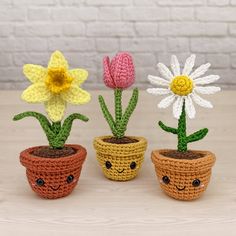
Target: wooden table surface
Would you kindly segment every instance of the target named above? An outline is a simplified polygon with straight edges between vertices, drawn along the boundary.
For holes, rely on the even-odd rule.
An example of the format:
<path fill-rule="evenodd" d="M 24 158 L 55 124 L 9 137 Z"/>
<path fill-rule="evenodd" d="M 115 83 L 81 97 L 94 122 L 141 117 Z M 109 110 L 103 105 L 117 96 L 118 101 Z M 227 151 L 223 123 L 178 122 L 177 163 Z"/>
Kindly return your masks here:
<path fill-rule="evenodd" d="M 211 130 L 204 140 L 189 145 L 193 149 L 210 150 L 216 154 L 217 160 L 209 187 L 205 193 L 200 199 L 190 202 L 179 201 L 169 198 L 160 189 L 150 157 L 151 150 L 161 148 L 176 148 L 176 136 L 162 131 L 157 125 L 157 120 L 162 120 L 171 125 L 176 126 L 176 120 L 172 118 L 171 108 L 163 110 L 157 109 L 157 103 L 161 99 L 141 91 L 138 106 L 128 126 L 127 135 L 145 136 L 148 141 L 148 146 L 143 167 L 136 179 L 126 182 L 115 182 L 108 180 L 104 177 L 96 160 L 92 142 L 94 137 L 111 133 L 102 115 L 97 100 L 97 94 L 103 94 L 112 109 L 113 97 L 112 91 L 91 91 L 93 98 L 89 104 L 81 106 L 68 106 L 67 113 L 79 112 L 91 118 L 87 124 L 75 120 L 71 136 L 66 143 L 79 143 L 87 148 L 88 154 L 78 185 L 72 194 L 65 198 L 54 200 L 48 200 L 42 199 L 32 192 L 27 182 L 24 167 L 19 164 L 19 152 L 28 147 L 48 143 L 39 124 L 35 119 L 31 118 L 16 122 L 11 121 L 13 115 L 27 110 L 44 111 L 43 104 L 35 105 L 27 104 L 20 100 L 20 91 L 0 91 L 0 141 L 1 145 L 0 166 L 0 236 L 14 235 L 55 236 L 120 235 L 158 235 L 162 236 L 177 235 L 200 236 L 204 235 L 227 236 L 236 236 L 236 112 L 236 91 L 226 91 L 206 97 L 213 102 L 215 108 L 211 110 L 197 107 L 197 118 L 188 122 L 189 132 L 206 126 Z M 130 92 L 125 91 L 124 104 L 130 96 Z"/>

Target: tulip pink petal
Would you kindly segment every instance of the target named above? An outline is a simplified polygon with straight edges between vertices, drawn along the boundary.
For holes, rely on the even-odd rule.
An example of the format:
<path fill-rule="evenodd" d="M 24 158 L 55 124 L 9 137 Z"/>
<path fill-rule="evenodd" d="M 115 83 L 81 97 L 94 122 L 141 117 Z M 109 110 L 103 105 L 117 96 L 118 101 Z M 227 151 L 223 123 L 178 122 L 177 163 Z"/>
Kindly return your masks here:
<path fill-rule="evenodd" d="M 127 88 L 133 84 L 135 79 L 135 74 L 133 61 L 131 55 L 125 52 L 123 52 L 116 55 L 111 62 L 110 71 L 110 73 L 112 77 L 116 88 L 120 88 L 124 89 Z"/>
<path fill-rule="evenodd" d="M 110 62 L 109 57 L 105 56 L 107 57 L 104 57 L 103 62 L 103 71 L 104 69 L 103 75 L 103 79 L 106 86 L 111 88 L 114 89 L 116 87 L 111 74 L 110 71 Z"/>

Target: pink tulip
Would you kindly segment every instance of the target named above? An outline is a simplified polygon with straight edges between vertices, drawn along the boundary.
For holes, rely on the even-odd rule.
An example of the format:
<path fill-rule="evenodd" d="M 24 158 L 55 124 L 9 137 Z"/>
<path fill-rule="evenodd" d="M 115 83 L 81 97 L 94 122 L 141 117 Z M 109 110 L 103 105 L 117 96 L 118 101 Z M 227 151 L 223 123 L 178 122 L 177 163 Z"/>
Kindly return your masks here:
<path fill-rule="evenodd" d="M 121 52 L 116 55 L 110 62 L 110 60 L 108 56 L 104 57 L 103 61 L 104 75 L 104 82 L 106 86 L 112 88 L 112 89 L 117 88 L 119 88 L 124 89 L 129 87 L 134 83 L 135 77 L 134 65 L 133 63 L 132 56 L 126 52 Z"/>

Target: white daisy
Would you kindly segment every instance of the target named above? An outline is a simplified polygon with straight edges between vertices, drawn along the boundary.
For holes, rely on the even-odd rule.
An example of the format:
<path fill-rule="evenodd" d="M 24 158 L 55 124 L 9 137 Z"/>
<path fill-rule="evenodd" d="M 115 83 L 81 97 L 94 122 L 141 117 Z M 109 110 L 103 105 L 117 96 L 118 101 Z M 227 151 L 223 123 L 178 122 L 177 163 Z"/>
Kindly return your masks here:
<path fill-rule="evenodd" d="M 161 75 L 164 77 L 162 78 L 155 76 L 149 75 L 148 78 L 149 82 L 154 85 L 168 87 L 166 88 L 151 88 L 147 89 L 148 93 L 156 95 L 169 95 L 158 104 L 158 108 L 168 108 L 173 102 L 173 114 L 175 118 L 179 119 L 182 112 L 182 108 L 185 100 L 185 110 L 190 119 L 194 119 L 196 112 L 193 101 L 200 106 L 207 108 L 213 108 L 212 103 L 200 97 L 197 93 L 204 94 L 212 94 L 217 92 L 221 90 L 220 87 L 212 86 L 201 86 L 217 81 L 220 77 L 217 75 L 210 75 L 202 77 L 201 76 L 206 73 L 210 66 L 210 63 L 204 64 L 199 67 L 193 71 L 196 55 L 191 55 L 186 61 L 181 74 L 181 71 L 179 61 L 175 55 L 172 55 L 171 60 L 171 67 L 172 71 L 167 68 L 164 64 L 160 63 L 159 62 L 157 66 Z"/>

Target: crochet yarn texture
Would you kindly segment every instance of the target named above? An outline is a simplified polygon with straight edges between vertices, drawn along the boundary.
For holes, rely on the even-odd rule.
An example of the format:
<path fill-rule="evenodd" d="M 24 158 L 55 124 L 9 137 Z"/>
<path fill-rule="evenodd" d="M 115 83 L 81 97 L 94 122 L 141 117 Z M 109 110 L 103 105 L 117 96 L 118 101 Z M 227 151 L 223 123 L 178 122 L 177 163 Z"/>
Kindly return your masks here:
<path fill-rule="evenodd" d="M 74 154 L 69 156 L 58 158 L 46 158 L 34 156 L 31 153 L 36 149 L 40 148 L 40 146 L 27 149 L 20 153 L 20 160 L 22 165 L 26 167 L 26 172 L 29 183 L 33 191 L 37 193 L 40 196 L 44 198 L 54 199 L 62 197 L 69 195 L 77 184 L 79 179 L 83 163 L 86 157 L 87 152 L 82 146 L 78 145 L 65 145 L 72 148 L 77 152 Z"/>
<path fill-rule="evenodd" d="M 151 88 L 147 89 L 147 92 L 154 95 L 168 95 L 166 98 L 162 99 L 158 106 L 160 108 L 168 108 L 173 102 L 173 115 L 178 121 L 178 128 L 174 128 L 166 126 L 163 122 L 159 121 L 159 125 L 164 131 L 172 133 L 177 134 L 178 138 L 178 143 L 177 147 L 179 152 L 185 152 L 189 149 L 187 148 L 188 143 L 193 142 L 200 140 L 204 138 L 208 132 L 208 128 L 204 128 L 188 136 L 187 137 L 186 130 L 186 113 L 190 119 L 195 118 L 196 111 L 194 106 L 193 101 L 202 107 L 211 108 L 213 107 L 210 102 L 200 97 L 197 93 L 206 94 L 212 94 L 217 92 L 221 90 L 220 87 L 212 86 L 207 86 L 203 87 L 198 85 L 203 85 L 211 83 L 218 80 L 220 77 L 217 75 L 210 75 L 202 77 L 210 67 L 210 62 L 202 65 L 193 71 L 196 56 L 194 54 L 187 58 L 181 73 L 181 70 L 179 62 L 176 56 L 172 54 L 171 61 L 171 70 L 166 66 L 162 62 L 157 64 L 159 71 L 163 78 L 155 76 L 149 75 L 148 79 L 150 83 L 158 86 L 165 86 L 168 88 Z"/>
<path fill-rule="evenodd" d="M 94 143 L 94 148 L 96 149 L 97 159 L 99 163 L 103 170 L 104 175 L 108 178 L 113 180 L 122 181 L 126 181 L 135 178 L 138 173 L 139 169 L 140 169 L 144 159 L 144 155 L 147 145 L 147 140 L 141 137 L 129 137 L 139 141 L 135 143 L 125 144 L 114 144 L 102 141 L 104 139 L 112 137 L 110 136 L 104 136 L 95 138 Z M 109 162 L 109 166 L 105 165 Z"/>
<path fill-rule="evenodd" d="M 20 120 L 26 117 L 33 117 L 37 119 L 40 123 L 40 124 L 44 131 L 47 137 L 49 144 L 52 148 L 63 148 L 64 145 L 70 134 L 71 128 L 72 128 L 72 124 L 75 119 L 79 119 L 82 121 L 87 122 L 89 119 L 85 116 L 81 114 L 77 113 L 72 114 L 65 119 L 62 125 L 61 122 L 52 122 L 52 125 L 50 122 L 47 118 L 47 117 L 43 115 L 40 113 L 30 111 L 28 112 L 24 112 L 17 115 L 12 119 L 15 121 Z"/>
<path fill-rule="evenodd" d="M 101 109 L 103 113 L 104 117 L 109 125 L 113 135 L 118 138 L 120 138 L 124 137 L 127 126 L 130 118 L 137 105 L 139 92 L 137 88 L 133 90 L 132 96 L 126 109 L 124 113 L 122 115 L 122 90 L 120 89 L 116 89 L 114 90 L 115 102 L 115 120 L 109 111 L 104 99 L 100 94 L 99 98 L 99 101 Z"/>
<path fill-rule="evenodd" d="M 59 50 L 52 53 L 47 69 L 39 65 L 28 64 L 24 65 L 23 70 L 24 74 L 32 83 L 22 94 L 22 99 L 29 103 L 44 103 L 49 117 L 52 122 L 57 122 L 62 120 L 67 103 L 76 104 L 84 104 L 89 102 L 91 98 L 90 94 L 86 91 L 80 88 L 81 84 L 86 80 L 88 76 L 88 72 L 83 69 L 69 69 L 68 63 L 63 54 Z"/>
<path fill-rule="evenodd" d="M 109 57 L 104 57 L 103 63 L 104 75 L 103 79 L 106 86 L 110 88 L 114 89 L 115 116 L 114 119 L 109 111 L 104 99 L 100 94 L 99 101 L 101 109 L 106 120 L 111 130 L 113 135 L 117 138 L 123 138 L 125 134 L 127 128 L 128 122 L 136 106 L 138 101 L 138 97 L 139 93 L 137 87 L 133 91 L 132 96 L 126 109 L 123 114 L 122 107 L 122 94 L 123 90 L 127 88 L 133 84 L 135 79 L 135 74 L 133 61 L 131 55 L 125 52 L 121 52 L 114 57 L 110 64 Z"/>
<path fill-rule="evenodd" d="M 24 65 L 23 70 L 25 75 L 32 83 L 22 94 L 22 99 L 30 103 L 44 103 L 49 117 L 49 119 L 41 113 L 30 111 L 24 112 L 14 116 L 13 120 L 17 121 L 27 117 L 33 117 L 38 120 L 47 137 L 50 146 L 55 149 L 59 149 L 63 148 L 66 141 L 70 134 L 72 124 L 75 119 L 79 119 L 82 121 L 87 122 L 89 119 L 84 115 L 77 113 L 72 114 L 67 117 L 62 124 L 62 121 L 67 103 L 78 104 L 84 104 L 90 101 L 91 95 L 79 86 L 88 78 L 88 72 L 83 69 L 77 69 L 69 70 L 69 65 L 63 54 L 59 50 L 52 53 L 47 69 L 39 65 L 28 64 Z"/>
<path fill-rule="evenodd" d="M 161 153 L 169 150 L 164 150 L 152 151 L 152 161 L 155 166 L 156 174 L 160 182 L 161 187 L 167 195 L 179 200 L 191 200 L 199 198 L 206 189 L 211 177 L 211 169 L 215 162 L 215 156 L 213 153 L 206 151 L 198 151 L 196 152 L 204 154 L 204 157 L 192 160 L 180 159 L 175 159 L 167 157 L 161 154 Z M 197 179 L 202 183 L 198 186 L 193 186 L 193 181 Z M 162 178 L 166 175 L 169 179 L 169 183 L 163 183 Z"/>
<path fill-rule="evenodd" d="M 186 119 L 185 104 L 184 102 L 181 115 L 178 121 L 178 129 L 166 126 L 163 122 L 159 121 L 159 125 L 164 131 L 169 132 L 173 134 L 177 134 L 178 138 L 178 147 L 177 145 L 178 151 L 185 152 L 189 149 L 187 147 L 188 143 L 197 141 L 203 139 L 207 134 L 208 133 L 208 129 L 206 128 L 204 128 L 195 132 L 188 136 L 187 137 L 186 130 Z"/>
<path fill-rule="evenodd" d="M 103 62 L 103 76 L 105 85 L 113 89 L 118 88 L 125 89 L 129 87 L 134 83 L 135 77 L 135 72 L 134 67 L 133 60 L 131 55 L 125 52 L 121 52 L 116 55 L 111 61 L 111 64 L 108 56 L 104 57 Z"/>

